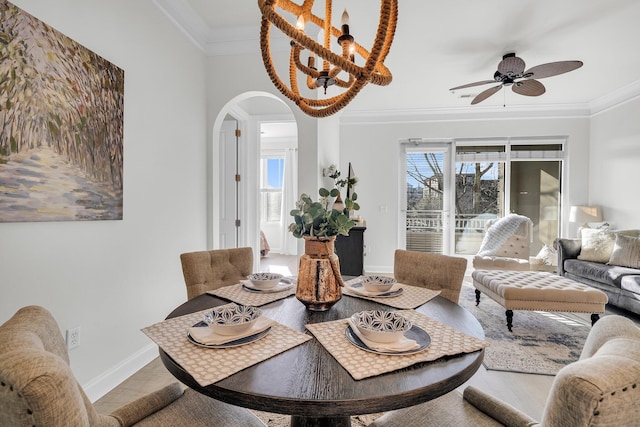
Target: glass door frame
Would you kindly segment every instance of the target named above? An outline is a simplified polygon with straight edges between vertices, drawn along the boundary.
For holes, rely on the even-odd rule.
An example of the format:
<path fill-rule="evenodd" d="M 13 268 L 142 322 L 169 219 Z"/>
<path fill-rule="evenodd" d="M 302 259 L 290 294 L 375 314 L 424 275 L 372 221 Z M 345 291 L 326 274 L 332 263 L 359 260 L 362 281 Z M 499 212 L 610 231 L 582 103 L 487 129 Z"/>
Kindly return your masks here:
<path fill-rule="evenodd" d="M 455 251 L 455 223 L 456 219 L 455 200 L 455 185 L 457 159 L 456 146 L 475 145 L 503 145 L 507 148 L 502 155 L 490 155 L 482 156 L 477 160 L 504 162 L 504 172 L 503 205 L 501 209 L 505 216 L 511 209 L 511 190 L 512 162 L 543 161 L 559 161 L 560 173 L 559 216 L 558 220 L 562 224 L 562 210 L 566 197 L 566 192 L 562 190 L 567 185 L 566 150 L 567 136 L 539 136 L 537 137 L 505 137 L 436 139 L 416 138 L 401 140 L 399 146 L 399 176 L 401 187 L 399 194 L 398 248 L 406 248 L 407 236 L 407 153 L 412 151 L 419 152 L 440 151 L 445 153 L 445 160 L 443 164 L 443 184 L 444 188 L 443 203 L 443 240 L 442 253 L 446 255 L 457 255 Z M 519 145 L 561 145 L 561 151 L 513 152 L 512 147 Z M 558 232 L 561 236 L 561 226 Z"/>
<path fill-rule="evenodd" d="M 455 223 L 455 199 L 452 192 L 455 176 L 455 141 L 443 139 L 412 138 L 405 140 L 401 140 L 399 146 L 399 176 L 401 180 L 401 189 L 399 193 L 398 248 L 406 248 L 407 218 L 407 152 L 440 152 L 444 153 L 443 168 L 443 201 L 442 212 L 443 230 L 442 235 L 443 241 L 442 254 L 450 255 L 455 246 L 455 227 L 451 226 Z"/>

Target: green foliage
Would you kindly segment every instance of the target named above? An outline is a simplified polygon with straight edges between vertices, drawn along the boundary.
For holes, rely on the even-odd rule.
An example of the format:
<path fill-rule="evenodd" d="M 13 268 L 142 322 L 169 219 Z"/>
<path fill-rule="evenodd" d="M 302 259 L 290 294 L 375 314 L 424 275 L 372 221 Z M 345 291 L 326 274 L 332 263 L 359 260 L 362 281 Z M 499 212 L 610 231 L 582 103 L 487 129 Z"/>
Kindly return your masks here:
<path fill-rule="evenodd" d="M 290 215 L 294 218 L 294 222 L 289 225 L 289 231 L 297 238 L 302 238 L 303 236 L 328 237 L 339 235 L 348 235 L 349 230 L 356 224 L 349 217 L 349 212 L 360 209 L 359 203 L 354 203 L 358 195 L 352 191 L 349 198 L 344 198 L 344 208 L 335 205 L 335 200 L 340 194 L 340 190 L 346 186 L 351 190 L 358 180 L 354 177 L 346 180 L 338 180 L 340 172 L 336 171 L 329 176 L 334 179 L 334 189 L 320 188 L 318 193 L 320 197 L 318 201 L 314 201 L 304 192 L 296 204 L 296 209 L 290 210 Z"/>

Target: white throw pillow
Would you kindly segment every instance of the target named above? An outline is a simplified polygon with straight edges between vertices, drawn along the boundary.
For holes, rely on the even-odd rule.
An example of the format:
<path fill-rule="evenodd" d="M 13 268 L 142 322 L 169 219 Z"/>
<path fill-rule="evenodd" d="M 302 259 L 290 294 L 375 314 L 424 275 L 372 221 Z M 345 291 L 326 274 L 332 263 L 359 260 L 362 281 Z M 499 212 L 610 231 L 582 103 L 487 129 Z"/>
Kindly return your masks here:
<path fill-rule="evenodd" d="M 613 228 L 609 222 L 603 221 L 605 222 L 590 222 L 586 224 L 588 224 L 588 228 L 594 228 L 603 230 L 604 229 L 611 229 Z"/>
<path fill-rule="evenodd" d="M 612 229 L 612 228 L 609 222 L 589 222 L 591 223 L 587 223 L 582 226 L 578 228 L 577 234 L 577 238 L 580 239 L 582 238 L 582 230 L 587 229 L 591 229 L 608 230 Z"/>
<path fill-rule="evenodd" d="M 614 248 L 616 237 L 615 233 L 607 230 L 593 229 L 583 229 L 581 235 L 581 251 L 578 257 L 580 260 L 604 263 L 607 263 L 610 259 Z"/>
<path fill-rule="evenodd" d="M 620 234 L 618 234 L 615 241 L 614 249 L 609 260 L 608 264 L 613 265 L 634 268 L 640 268 L 640 238 L 632 237 Z"/>
<path fill-rule="evenodd" d="M 547 245 L 545 245 L 536 256 L 536 258 L 541 259 L 544 265 L 553 266 L 557 266 L 557 252 L 552 248 Z"/>

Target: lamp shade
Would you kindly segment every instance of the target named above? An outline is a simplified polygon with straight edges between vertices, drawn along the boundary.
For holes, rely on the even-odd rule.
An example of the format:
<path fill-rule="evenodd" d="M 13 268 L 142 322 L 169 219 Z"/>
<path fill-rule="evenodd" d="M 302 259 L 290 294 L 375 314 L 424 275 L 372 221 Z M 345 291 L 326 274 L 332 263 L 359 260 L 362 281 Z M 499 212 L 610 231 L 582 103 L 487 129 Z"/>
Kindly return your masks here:
<path fill-rule="evenodd" d="M 583 224 L 591 222 L 598 222 L 602 221 L 602 217 L 601 208 L 598 206 L 572 206 L 570 210 L 569 221 L 572 222 Z"/>

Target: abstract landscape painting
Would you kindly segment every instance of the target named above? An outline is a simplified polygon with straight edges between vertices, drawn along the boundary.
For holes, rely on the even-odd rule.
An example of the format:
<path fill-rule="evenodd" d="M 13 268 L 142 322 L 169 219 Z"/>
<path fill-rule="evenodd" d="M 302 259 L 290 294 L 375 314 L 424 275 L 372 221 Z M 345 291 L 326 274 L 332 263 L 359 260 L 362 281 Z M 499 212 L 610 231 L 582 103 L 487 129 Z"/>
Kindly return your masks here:
<path fill-rule="evenodd" d="M 0 222 L 120 220 L 123 214 L 123 127 L 124 71 L 6 0 L 0 0 Z"/>

